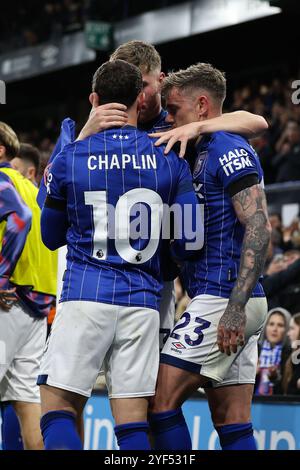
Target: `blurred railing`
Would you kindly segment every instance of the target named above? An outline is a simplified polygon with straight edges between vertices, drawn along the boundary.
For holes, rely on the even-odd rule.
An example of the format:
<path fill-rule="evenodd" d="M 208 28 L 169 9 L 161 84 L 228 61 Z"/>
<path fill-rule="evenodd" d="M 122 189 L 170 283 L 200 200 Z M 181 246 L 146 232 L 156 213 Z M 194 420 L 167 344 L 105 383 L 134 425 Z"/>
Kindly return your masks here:
<path fill-rule="evenodd" d="M 269 212 L 277 212 L 281 214 L 283 223 L 284 226 L 288 226 L 294 218 L 299 216 L 300 210 L 300 182 L 300 181 L 291 182 L 279 183 L 265 186 L 265 188 L 269 210 Z"/>

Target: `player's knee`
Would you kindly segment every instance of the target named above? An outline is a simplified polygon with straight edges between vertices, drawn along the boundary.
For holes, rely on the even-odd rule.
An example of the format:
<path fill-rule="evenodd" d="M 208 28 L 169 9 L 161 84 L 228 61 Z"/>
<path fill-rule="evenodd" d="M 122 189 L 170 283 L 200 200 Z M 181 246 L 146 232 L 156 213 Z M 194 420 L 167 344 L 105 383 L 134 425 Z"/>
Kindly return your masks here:
<path fill-rule="evenodd" d="M 236 404 L 233 403 L 228 406 L 219 407 L 215 409 L 211 410 L 212 421 L 213 421 L 215 427 L 231 424 L 240 423 L 247 423 L 251 420 L 250 417 L 250 409 L 241 404 L 236 403 Z"/>
<path fill-rule="evenodd" d="M 43 439 L 40 430 L 36 430 L 35 432 L 30 432 L 30 434 L 27 430 L 22 434 L 24 446 L 25 451 L 26 450 L 43 450 L 44 448 Z"/>
<path fill-rule="evenodd" d="M 179 408 L 180 406 L 178 398 L 178 397 L 170 395 L 166 393 L 157 393 L 156 395 L 151 401 L 149 405 L 149 412 L 152 413 L 159 413 L 168 411 Z"/>
<path fill-rule="evenodd" d="M 142 422 L 147 421 L 148 405 L 148 398 L 144 398 L 118 399 L 111 399 L 110 403 L 111 407 L 112 414 L 114 418 L 116 425 L 121 425 L 130 423 L 135 422 Z"/>
<path fill-rule="evenodd" d="M 112 413 L 115 423 L 115 425 L 121 425 L 130 423 L 135 422 L 142 422 L 147 421 L 147 412 L 138 411 L 134 412 L 129 412 L 125 410 L 120 410 L 117 412 Z"/>

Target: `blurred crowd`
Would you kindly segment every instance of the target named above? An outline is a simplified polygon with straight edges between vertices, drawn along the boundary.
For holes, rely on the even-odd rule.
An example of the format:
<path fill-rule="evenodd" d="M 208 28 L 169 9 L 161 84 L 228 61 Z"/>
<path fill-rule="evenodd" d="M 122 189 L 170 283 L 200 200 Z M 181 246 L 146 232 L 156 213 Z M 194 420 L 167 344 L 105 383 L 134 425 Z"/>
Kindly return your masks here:
<path fill-rule="evenodd" d="M 268 85 L 264 83 L 257 83 L 236 89 L 228 106 L 229 111 L 241 109 L 247 110 L 256 114 L 263 115 L 267 120 L 270 126 L 268 131 L 260 137 L 252 141 L 252 145 L 254 146 L 260 157 L 264 172 L 264 179 L 266 184 L 300 180 L 300 103 L 293 102 L 292 95 L 295 94 L 295 98 L 299 98 L 299 94 L 293 87 L 293 83 L 297 78 L 292 78 L 288 80 L 273 79 Z"/>
<path fill-rule="evenodd" d="M 61 35 L 71 33 L 83 29 L 85 21 L 89 19 L 110 22 L 119 21 L 138 14 L 155 9 L 183 2 L 185 0 L 143 0 L 143 2 L 135 0 L 111 0 L 108 2 L 97 0 L 48 0 L 44 1 L 36 0 L 13 0 L 5 4 L 5 14 L 0 15 L 0 54 L 13 49 L 34 46 L 43 42 L 58 39 Z"/>
<path fill-rule="evenodd" d="M 70 33 L 82 29 L 88 2 L 77 0 L 51 0 L 43 2 L 36 0 L 27 0 L 25 3 L 20 0 L 14 0 L 10 2 L 6 2 L 5 11 L 5 15 L 0 15 L 0 54 L 14 49 L 33 46 L 46 41 L 55 39 L 63 34 Z"/>

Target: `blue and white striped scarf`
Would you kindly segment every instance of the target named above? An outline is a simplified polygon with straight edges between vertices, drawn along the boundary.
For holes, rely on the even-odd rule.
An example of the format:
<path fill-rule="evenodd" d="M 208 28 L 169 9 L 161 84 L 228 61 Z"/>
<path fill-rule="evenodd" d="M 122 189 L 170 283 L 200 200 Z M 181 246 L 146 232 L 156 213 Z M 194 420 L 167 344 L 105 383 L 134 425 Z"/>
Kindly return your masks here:
<path fill-rule="evenodd" d="M 281 361 L 282 347 L 282 343 L 277 344 L 273 348 L 268 340 L 264 340 L 261 351 L 259 359 L 259 368 L 267 368 L 273 366 L 279 366 Z"/>

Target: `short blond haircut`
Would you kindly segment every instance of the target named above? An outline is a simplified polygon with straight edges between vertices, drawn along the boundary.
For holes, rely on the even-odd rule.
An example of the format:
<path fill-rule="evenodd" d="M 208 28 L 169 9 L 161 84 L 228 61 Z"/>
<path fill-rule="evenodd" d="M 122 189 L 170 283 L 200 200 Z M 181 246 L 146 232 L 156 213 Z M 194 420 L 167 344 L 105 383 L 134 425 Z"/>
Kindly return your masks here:
<path fill-rule="evenodd" d="M 132 64 L 140 68 L 143 73 L 147 73 L 158 70 L 159 72 L 161 69 L 161 58 L 159 54 L 153 45 L 142 41 L 134 40 L 135 41 L 130 41 L 119 46 L 110 57 L 110 61 L 118 59 L 123 60 Z"/>
<path fill-rule="evenodd" d="M 205 63 L 197 63 L 184 70 L 178 70 L 180 71 L 170 73 L 163 82 L 162 87 L 162 94 L 166 99 L 173 87 L 174 87 L 180 90 L 180 91 L 191 92 L 198 89 L 208 91 L 212 97 L 218 104 L 222 105 L 226 96 L 226 82 L 225 73 L 215 68 L 211 64 Z"/>
<path fill-rule="evenodd" d="M 20 146 L 20 144 L 17 136 L 13 129 L 5 123 L 0 121 L 0 145 L 4 146 L 6 150 L 6 157 L 10 160 L 17 156 L 19 152 Z"/>

